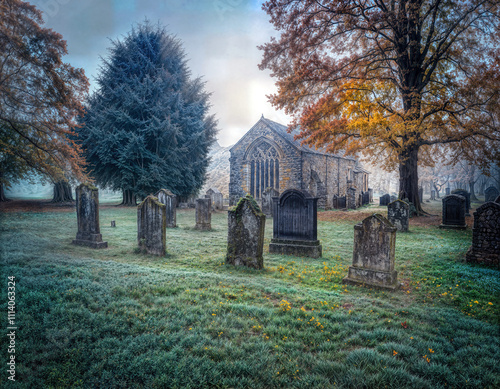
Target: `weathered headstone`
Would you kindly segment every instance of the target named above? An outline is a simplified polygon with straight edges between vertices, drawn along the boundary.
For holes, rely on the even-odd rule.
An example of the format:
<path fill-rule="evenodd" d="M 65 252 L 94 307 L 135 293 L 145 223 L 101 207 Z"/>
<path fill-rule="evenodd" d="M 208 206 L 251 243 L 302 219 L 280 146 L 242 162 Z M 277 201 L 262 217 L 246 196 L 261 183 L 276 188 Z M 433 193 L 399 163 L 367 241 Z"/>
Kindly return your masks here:
<path fill-rule="evenodd" d="M 355 209 L 357 208 L 356 203 L 357 205 L 356 198 L 356 189 L 351 187 L 347 189 L 347 196 L 346 194 L 347 202 L 347 208 L 350 209 Z"/>
<path fill-rule="evenodd" d="M 137 236 L 139 249 L 145 253 L 160 256 L 164 256 L 166 252 L 166 206 L 158 201 L 156 197 L 149 195 L 138 205 L 137 214 Z"/>
<path fill-rule="evenodd" d="M 369 196 L 369 203 L 372 203 L 373 201 L 373 189 L 369 188 L 368 190 Z"/>
<path fill-rule="evenodd" d="M 398 231 L 407 232 L 409 228 L 409 204 L 401 200 L 397 200 L 388 204 L 388 220 L 396 227 Z"/>
<path fill-rule="evenodd" d="M 496 202 L 487 202 L 477 208 L 474 214 L 474 218 L 472 244 L 466 255 L 466 261 L 469 262 L 479 263 L 492 266 L 500 267 L 500 204 Z"/>
<path fill-rule="evenodd" d="M 466 216 L 470 216 L 469 209 L 470 211 L 470 193 L 463 189 L 457 189 L 451 192 L 453 193 L 450 194 L 456 194 L 464 197 L 466 201 L 465 210 L 465 214 Z"/>
<path fill-rule="evenodd" d="M 166 189 L 160 189 L 156 194 L 158 201 L 166 206 L 166 228 L 176 228 L 176 217 L 177 197 L 170 191 Z"/>
<path fill-rule="evenodd" d="M 489 186 L 491 187 L 486 188 L 484 192 L 485 194 L 485 202 L 491 202 L 495 201 L 496 197 L 500 195 L 500 194 L 497 188 L 493 186 Z"/>
<path fill-rule="evenodd" d="M 394 269 L 395 255 L 396 228 L 385 218 L 382 215 L 374 214 L 366 218 L 360 223 L 354 226 L 354 238 L 353 263 L 349 268 L 347 277 L 343 278 L 343 283 L 354 284 L 359 284 L 394 290 L 400 287 L 397 281 L 397 273 Z"/>
<path fill-rule="evenodd" d="M 379 205 L 382 206 L 387 206 L 390 202 L 390 198 L 391 198 L 389 194 L 385 194 L 379 198 Z"/>
<path fill-rule="evenodd" d="M 212 205 L 212 210 L 222 210 L 223 208 L 223 195 L 218 189 L 214 188 L 211 188 L 207 190 L 206 195 L 210 196 Z"/>
<path fill-rule="evenodd" d="M 102 234 L 100 233 L 99 220 L 99 204 L 98 189 L 90 184 L 81 184 L 75 189 L 76 195 L 76 207 L 78 231 L 75 238 L 72 242 L 74 244 L 99 249 L 108 247 L 107 242 L 102 241 Z"/>
<path fill-rule="evenodd" d="M 398 199 L 397 196 L 393 195 L 392 196 L 391 194 L 389 203 L 397 200 Z"/>
<path fill-rule="evenodd" d="M 310 196 L 307 192 L 294 189 L 289 189 L 282 193 L 280 197 L 273 198 L 274 205 L 273 226 L 273 238 L 269 246 L 269 252 L 274 253 L 310 257 L 317 258 L 322 256 L 322 247 L 317 239 L 317 199 Z"/>
<path fill-rule="evenodd" d="M 445 195 L 450 195 L 450 193 L 451 189 L 448 187 L 446 188 L 445 189 Z"/>
<path fill-rule="evenodd" d="M 228 244 L 226 258 L 226 264 L 238 265 L 259 269 L 263 269 L 263 251 L 265 224 L 266 217 L 259 208 L 252 196 L 248 195 L 240 200 L 236 206 L 228 211 Z"/>
<path fill-rule="evenodd" d="M 272 217 L 273 213 L 273 202 L 272 198 L 275 197 L 279 197 L 279 191 L 271 187 L 267 187 L 262 196 L 262 211 L 266 216 L 267 217 Z"/>
<path fill-rule="evenodd" d="M 467 226 L 465 222 L 465 209 L 466 201 L 464 197 L 459 195 L 451 194 L 442 198 L 442 223 L 438 228 L 455 229 L 465 229 Z"/>
<path fill-rule="evenodd" d="M 334 195 L 333 198 L 332 202 L 334 210 L 335 209 L 345 209 L 347 204 L 346 203 L 346 196 L 338 197 L 340 196 Z"/>
<path fill-rule="evenodd" d="M 418 191 L 419 197 L 420 202 L 424 202 L 423 201 L 424 192 L 423 187 L 419 187 Z"/>
<path fill-rule="evenodd" d="M 196 201 L 196 205 L 195 214 L 196 222 L 195 229 L 202 230 L 211 230 L 211 198 L 197 198 Z"/>

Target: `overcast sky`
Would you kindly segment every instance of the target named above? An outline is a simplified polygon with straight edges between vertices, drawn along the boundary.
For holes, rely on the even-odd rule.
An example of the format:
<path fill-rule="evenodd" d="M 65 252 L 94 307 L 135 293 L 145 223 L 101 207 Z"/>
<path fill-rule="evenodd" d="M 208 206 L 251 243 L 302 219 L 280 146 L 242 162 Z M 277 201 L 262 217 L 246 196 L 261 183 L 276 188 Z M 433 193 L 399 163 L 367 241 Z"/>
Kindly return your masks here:
<path fill-rule="evenodd" d="M 261 1 L 247 0 L 185 0 L 36 0 L 30 2 L 43 11 L 46 26 L 61 34 L 68 43 L 68 54 L 63 60 L 73 66 L 83 68 L 93 89 L 100 62 L 100 57 L 106 57 L 110 39 L 119 39 L 128 33 L 133 25 L 148 19 L 154 23 L 159 22 L 182 41 L 193 76 L 202 76 L 206 83 L 206 90 L 212 93 L 212 110 L 219 122 L 218 142 L 223 146 L 233 145 L 258 121 L 261 115 L 284 124 L 288 123 L 287 117 L 273 108 L 265 96 L 275 91 L 274 81 L 267 72 L 260 71 L 257 66 L 261 61 L 262 52 L 256 47 L 267 42 L 274 32 L 268 16 L 261 8 Z"/>

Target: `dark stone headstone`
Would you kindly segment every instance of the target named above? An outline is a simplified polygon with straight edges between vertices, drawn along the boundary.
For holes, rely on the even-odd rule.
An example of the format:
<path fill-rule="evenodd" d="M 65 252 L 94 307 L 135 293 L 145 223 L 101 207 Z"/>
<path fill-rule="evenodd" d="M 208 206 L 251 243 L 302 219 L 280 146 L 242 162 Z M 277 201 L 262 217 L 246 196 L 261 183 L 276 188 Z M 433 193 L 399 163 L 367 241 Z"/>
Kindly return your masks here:
<path fill-rule="evenodd" d="M 196 208 L 195 212 L 196 222 L 195 229 L 202 230 L 211 230 L 211 198 L 197 198 L 196 201 Z"/>
<path fill-rule="evenodd" d="M 111 221 L 111 227 L 116 227 L 116 221 L 112 220 L 114 221 Z"/>
<path fill-rule="evenodd" d="M 424 190 L 423 192 L 423 187 L 420 187 L 418 191 L 419 197 L 420 202 L 423 202 L 423 196 Z"/>
<path fill-rule="evenodd" d="M 272 217 L 273 213 L 273 197 L 279 197 L 279 191 L 271 187 L 268 187 L 264 192 L 262 195 L 262 211 L 266 216 L 267 217 Z"/>
<path fill-rule="evenodd" d="M 466 261 L 500 267 L 500 204 L 496 202 L 488 202 L 477 208 L 474 214 L 474 218 L 472 244 L 466 255 Z"/>
<path fill-rule="evenodd" d="M 148 195 L 141 204 L 138 205 L 137 216 L 138 245 L 140 250 L 145 253 L 160 256 L 164 256 L 166 252 L 166 206 L 158 201 L 156 197 Z"/>
<path fill-rule="evenodd" d="M 470 212 L 469 214 L 470 208 L 470 193 L 463 189 L 457 189 L 451 192 L 453 193 L 450 194 L 456 194 L 462 196 L 466 199 L 465 211 L 465 215 L 468 216 L 470 216 Z"/>
<path fill-rule="evenodd" d="M 365 205 L 370 203 L 370 193 L 368 192 L 362 192 L 362 205 Z"/>
<path fill-rule="evenodd" d="M 390 203 L 391 197 L 389 194 L 385 194 L 379 198 L 379 205 L 382 206 L 386 206 Z"/>
<path fill-rule="evenodd" d="M 445 196 L 442 200 L 442 224 L 438 227 L 442 228 L 455 229 L 465 229 L 467 226 L 465 222 L 465 209 L 466 201 L 464 197 L 459 195 L 451 194 L 452 195 Z"/>
<path fill-rule="evenodd" d="M 344 196 L 340 197 L 335 195 L 333 198 L 333 208 L 336 209 L 345 209 L 347 205 L 346 198 L 346 196 Z"/>
<path fill-rule="evenodd" d="M 343 283 L 364 285 L 393 290 L 400 288 L 397 280 L 397 273 L 394 269 L 395 253 L 396 229 L 386 218 L 379 214 L 375 214 L 368 217 L 358 224 L 354 226 L 354 239 L 353 262 L 349 269 L 347 277 L 343 279 Z"/>
<path fill-rule="evenodd" d="M 398 231 L 407 232 L 409 228 L 409 215 L 410 211 L 409 208 L 409 204 L 401 200 L 397 200 L 388 204 L 388 220 L 396 227 Z"/>
<path fill-rule="evenodd" d="M 166 228 L 176 228 L 176 217 L 177 197 L 170 191 L 166 189 L 160 189 L 156 194 L 158 201 L 166 206 Z"/>
<path fill-rule="evenodd" d="M 356 189 L 351 187 L 347 189 L 347 208 L 350 209 L 355 209 L 357 208 L 356 203 L 357 205 L 356 198 Z"/>
<path fill-rule="evenodd" d="M 369 196 L 369 203 L 372 203 L 373 201 L 373 189 L 369 188 L 368 190 Z"/>
<path fill-rule="evenodd" d="M 450 195 L 451 188 L 450 190 L 449 186 L 448 188 L 445 188 L 445 195 Z"/>
<path fill-rule="evenodd" d="M 496 197 L 500 195 L 500 194 L 497 188 L 493 186 L 491 186 L 486 189 L 485 190 L 485 202 L 491 202 L 495 201 Z"/>
<path fill-rule="evenodd" d="M 310 257 L 317 258 L 322 256 L 322 247 L 317 239 L 317 199 L 310 196 L 307 192 L 293 189 L 289 189 L 282 193 L 280 197 L 273 198 L 274 205 L 273 226 L 273 238 L 269 246 L 269 252 L 274 253 Z"/>
<path fill-rule="evenodd" d="M 75 189 L 76 195 L 76 207 L 78 231 L 76 237 L 72 242 L 74 244 L 99 249 L 108 247 L 107 242 L 103 242 L 99 224 L 99 206 L 98 189 L 90 184 L 81 184 Z"/>
<path fill-rule="evenodd" d="M 207 190 L 206 195 L 210 196 L 212 204 L 212 210 L 222 210 L 223 208 L 223 195 L 218 189 L 214 188 L 211 188 Z"/>
<path fill-rule="evenodd" d="M 249 194 L 245 198 L 241 198 L 236 206 L 228 211 L 228 244 L 225 264 L 238 265 L 259 269 L 263 269 L 263 251 L 265 224 L 266 217 L 261 211 L 253 198 Z"/>

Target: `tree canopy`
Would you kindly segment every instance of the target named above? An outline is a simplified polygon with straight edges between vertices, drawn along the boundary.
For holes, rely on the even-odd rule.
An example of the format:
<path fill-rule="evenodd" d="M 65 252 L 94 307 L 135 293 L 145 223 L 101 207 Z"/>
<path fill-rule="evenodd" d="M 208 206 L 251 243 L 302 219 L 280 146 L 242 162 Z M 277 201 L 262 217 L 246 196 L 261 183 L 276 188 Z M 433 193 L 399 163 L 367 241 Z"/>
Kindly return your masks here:
<path fill-rule="evenodd" d="M 20 179 L 27 178 L 30 172 L 35 171 L 55 182 L 70 176 L 83 181 L 88 178 L 84 169 L 85 161 L 81 154 L 80 148 L 71 137 L 77 116 L 83 112 L 81 102 L 88 90 L 88 81 L 82 69 L 76 69 L 62 61 L 62 56 L 67 54 L 66 43 L 60 34 L 40 26 L 43 22 L 41 12 L 28 3 L 17 0 L 2 0 L 0 4 L 0 195 L 3 201 L 3 186 Z"/>
<path fill-rule="evenodd" d="M 210 95 L 204 89 L 204 84 L 200 78 L 191 79 L 184 52 L 179 40 L 169 34 L 160 26 L 152 26 L 147 22 L 136 26 L 124 39 L 112 41 L 108 57 L 103 60 L 97 80 L 98 88 L 88 100 L 87 111 L 83 118 L 84 126 L 77 130 L 92 172 L 98 184 L 124 192 L 124 203 L 135 203 L 135 196 L 144 197 L 162 188 L 169 188 L 175 195 L 188 196 L 197 191 L 203 184 L 208 163 L 207 155 L 216 133 L 216 122 L 213 116 L 208 115 Z"/>
<path fill-rule="evenodd" d="M 421 212 L 418 194 L 418 163 L 432 165 L 438 147 L 446 146 L 455 153 L 486 167 L 488 161 L 500 159 L 499 104 L 500 100 L 499 3 L 495 0 L 380 0 L 322 1 L 272 0 L 263 5 L 280 35 L 261 47 L 264 53 L 260 69 L 270 69 L 277 80 L 278 92 L 270 97 L 272 103 L 294 117 L 291 127 L 301 127 L 300 137 L 309 145 L 326 146 L 332 153 L 342 149 L 351 155 L 361 152 L 390 169 L 399 166 L 400 198 L 409 198 Z"/>

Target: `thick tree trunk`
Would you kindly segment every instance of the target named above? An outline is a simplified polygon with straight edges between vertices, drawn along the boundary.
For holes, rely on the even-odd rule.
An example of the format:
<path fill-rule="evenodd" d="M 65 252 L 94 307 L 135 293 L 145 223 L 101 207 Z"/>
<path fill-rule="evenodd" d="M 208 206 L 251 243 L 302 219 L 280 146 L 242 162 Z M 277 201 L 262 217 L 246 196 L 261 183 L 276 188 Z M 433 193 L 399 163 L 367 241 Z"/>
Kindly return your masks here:
<path fill-rule="evenodd" d="M 475 194 L 475 181 L 470 180 L 469 184 L 470 200 L 478 201 L 478 200 Z"/>
<path fill-rule="evenodd" d="M 426 213 L 422 209 L 419 197 L 418 174 L 418 148 L 407 152 L 400 156 L 399 173 L 399 200 L 408 199 L 415 207 L 418 215 Z"/>
<path fill-rule="evenodd" d="M 439 187 L 439 190 L 436 183 L 434 181 L 433 185 L 435 190 L 437 200 L 438 199 L 440 198 L 440 190 L 442 186 Z"/>
<path fill-rule="evenodd" d="M 136 196 L 132 191 L 127 189 L 124 189 L 122 190 L 123 194 L 123 200 L 121 204 L 119 205 L 132 206 L 136 206 L 137 204 L 136 200 Z"/>
<path fill-rule="evenodd" d="M 0 202 L 12 201 L 10 199 L 6 198 L 4 190 L 4 186 L 3 183 L 0 182 Z"/>
<path fill-rule="evenodd" d="M 60 181 L 54 184 L 54 189 L 52 202 L 67 202 L 74 201 L 72 194 L 72 190 L 71 187 L 67 181 Z"/>

